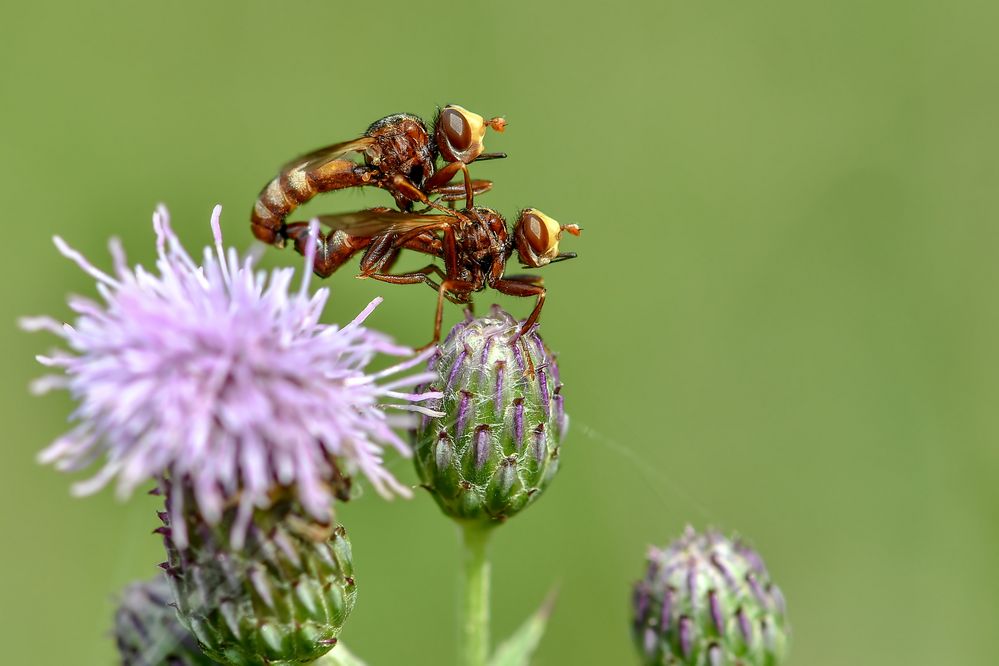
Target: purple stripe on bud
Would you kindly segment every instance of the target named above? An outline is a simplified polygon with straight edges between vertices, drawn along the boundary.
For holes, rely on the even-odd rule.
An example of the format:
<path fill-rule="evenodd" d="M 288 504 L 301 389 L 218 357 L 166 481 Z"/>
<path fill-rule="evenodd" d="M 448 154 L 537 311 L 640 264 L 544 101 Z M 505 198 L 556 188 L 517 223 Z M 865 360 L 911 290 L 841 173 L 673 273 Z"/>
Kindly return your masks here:
<path fill-rule="evenodd" d="M 687 595 L 693 608 L 696 610 L 698 606 L 697 585 L 697 563 L 692 557 L 687 563 L 687 573 L 686 577 Z"/>
<path fill-rule="evenodd" d="M 475 464 L 476 471 L 480 471 L 488 458 L 490 441 L 490 427 L 484 424 L 477 427 L 475 434 L 474 448 Z"/>
<path fill-rule="evenodd" d="M 762 590 L 756 577 L 753 572 L 747 572 L 745 578 L 756 600 L 765 608 L 769 608 L 769 604 Z"/>
<path fill-rule="evenodd" d="M 682 615 L 679 619 L 679 643 L 682 655 L 684 659 L 689 659 L 693 648 L 693 630 L 694 632 L 693 622 L 690 617 L 686 615 Z"/>
<path fill-rule="evenodd" d="M 459 440 L 463 435 L 469 414 L 472 395 L 470 392 L 462 390 L 459 402 L 458 412 L 456 420 L 455 435 Z"/>
<path fill-rule="evenodd" d="M 548 385 L 547 376 L 544 370 L 539 369 L 537 375 L 544 411 L 546 418 L 550 418 L 551 414 L 550 397 L 548 390 Z"/>
<path fill-rule="evenodd" d="M 720 556 L 716 553 L 712 552 L 709 558 L 710 562 L 715 569 L 720 572 L 730 590 L 736 590 L 737 586 L 737 581 Z"/>
<path fill-rule="evenodd" d="M 710 615 L 715 629 L 718 634 L 723 636 L 725 633 L 724 619 L 722 613 L 716 590 L 709 590 L 708 595 L 708 599 Z"/>
<path fill-rule="evenodd" d="M 556 394 L 554 398 L 556 421 L 556 425 L 558 432 L 560 438 L 564 438 L 567 430 L 567 422 L 564 407 L 564 399 L 560 394 Z"/>
<path fill-rule="evenodd" d="M 442 351 L 442 347 L 436 348 L 428 359 L 427 364 L 428 370 L 434 371 L 438 366 L 440 362 L 443 355 Z M 452 332 L 448 339 L 453 335 L 453 330 Z"/>
<path fill-rule="evenodd" d="M 443 342 L 438 349 L 448 347 L 455 336 L 467 329 L 469 320 L 466 316 L 466 321 L 455 325 L 448 334 Z"/>
<path fill-rule="evenodd" d="M 546 452 L 545 441 L 545 428 L 544 423 L 540 423 L 534 431 L 533 436 L 533 452 L 536 463 L 541 464 L 544 458 Z"/>
<path fill-rule="evenodd" d="M 736 618 L 740 633 L 746 646 L 751 648 L 753 644 L 752 626 L 742 607 L 739 607 L 736 612 Z"/>
<path fill-rule="evenodd" d="M 660 632 L 666 633 L 670 625 L 673 610 L 674 598 L 676 590 L 671 586 L 667 586 L 664 591 L 663 600 L 661 611 L 660 624 Z"/>
<path fill-rule="evenodd" d="M 514 409 L 513 416 L 513 429 L 515 448 L 519 452 L 523 449 L 523 441 L 524 398 L 518 397 L 513 402 Z"/>
<path fill-rule="evenodd" d="M 503 386 L 505 367 L 505 362 L 502 360 L 497 360 L 495 364 L 496 379 L 494 400 L 495 410 L 498 416 L 502 416 L 503 400 Z"/>
<path fill-rule="evenodd" d="M 446 389 L 453 388 L 457 377 L 462 368 L 462 365 L 466 358 L 469 352 L 467 346 L 456 356 L 454 363 L 449 371 Z"/>
<path fill-rule="evenodd" d="M 768 577 L 767 570 L 760 555 L 752 548 L 739 539 L 734 545 L 734 550 L 746 559 L 754 571 L 762 575 L 766 578 Z"/>
<path fill-rule="evenodd" d="M 530 341 L 534 346 L 537 352 L 538 357 L 543 365 L 546 366 L 552 361 L 548 354 L 540 337 L 535 328 L 532 328 L 529 337 Z"/>
<path fill-rule="evenodd" d="M 526 372 L 526 367 L 525 363 L 524 358 L 519 345 L 514 342 L 511 344 L 512 352 L 516 361 L 518 369 L 522 372 Z"/>
<path fill-rule="evenodd" d="M 549 364 L 551 372 L 552 377 L 555 385 L 560 388 L 562 384 L 560 379 L 560 375 L 556 357 L 553 355 L 549 354 Z"/>
<path fill-rule="evenodd" d="M 646 621 L 650 598 L 647 585 L 644 581 L 635 584 L 633 591 L 633 605 L 635 612 L 635 620 L 638 625 L 644 625 Z"/>
<path fill-rule="evenodd" d="M 777 611 L 781 614 L 786 614 L 786 601 L 780 589 L 776 586 L 768 583 L 766 590 L 774 602 Z"/>
<path fill-rule="evenodd" d="M 488 364 L 488 360 L 491 348 L 495 341 L 497 336 L 495 335 L 490 335 L 485 338 L 480 357 L 480 366 L 484 367 Z"/>

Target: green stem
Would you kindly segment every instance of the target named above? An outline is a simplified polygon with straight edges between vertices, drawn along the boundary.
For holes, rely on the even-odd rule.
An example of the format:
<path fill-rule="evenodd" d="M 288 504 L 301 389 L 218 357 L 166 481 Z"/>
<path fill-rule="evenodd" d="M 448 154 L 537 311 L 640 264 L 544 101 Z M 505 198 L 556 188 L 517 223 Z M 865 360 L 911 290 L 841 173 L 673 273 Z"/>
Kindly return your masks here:
<path fill-rule="evenodd" d="M 490 568 L 486 553 L 491 527 L 474 524 L 461 525 L 464 550 L 463 582 L 464 586 L 461 611 L 459 620 L 462 628 L 460 652 L 460 666 L 485 666 L 488 660 L 489 644 L 489 602 Z"/>

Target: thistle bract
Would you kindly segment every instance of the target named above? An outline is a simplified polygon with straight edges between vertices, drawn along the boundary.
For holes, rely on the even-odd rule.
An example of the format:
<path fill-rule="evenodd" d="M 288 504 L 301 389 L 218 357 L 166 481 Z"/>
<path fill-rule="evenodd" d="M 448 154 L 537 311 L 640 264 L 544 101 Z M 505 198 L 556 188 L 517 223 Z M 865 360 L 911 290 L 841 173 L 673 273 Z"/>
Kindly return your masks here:
<path fill-rule="evenodd" d="M 247 527 L 242 548 L 234 550 L 229 542 L 236 509 L 228 509 L 218 525 L 207 524 L 196 511 L 181 510 L 186 521 L 187 547 L 179 547 L 172 538 L 171 511 L 162 512 L 164 538 L 169 560 L 163 565 L 174 590 L 179 617 L 199 641 L 205 653 L 218 662 L 240 666 L 309 663 L 335 647 L 339 631 L 353 607 L 356 595 L 350 544 L 342 526 L 319 523 L 288 494 L 274 500 L 269 509 L 257 511 Z M 190 495 L 190 491 L 168 490 L 167 505 Z"/>
<path fill-rule="evenodd" d="M 429 362 L 437 377 L 428 390 L 444 392 L 433 406 L 445 415 L 438 418 L 423 416 L 415 435 L 415 463 L 420 478 L 444 512 L 457 520 L 491 523 L 511 517 L 537 499 L 550 482 L 559 468 L 559 444 L 567 426 L 557 364 L 535 329 L 520 336 L 520 323 L 495 306 L 489 317 L 471 318 L 455 326 Z"/>
<path fill-rule="evenodd" d="M 162 575 L 151 580 L 133 583 L 124 590 L 115 617 L 114 634 L 122 666 L 209 666 L 216 663 L 202 653 L 194 636 L 178 620 L 173 604 L 173 595 L 168 580 Z"/>
<path fill-rule="evenodd" d="M 633 602 L 633 635 L 646 665 L 735 666 L 777 666 L 786 652 L 788 628 L 786 624 L 784 598 L 771 580 L 762 560 L 756 552 L 739 540 L 730 540 L 716 532 L 698 533 L 688 527 L 683 536 L 664 549 L 650 548 L 646 577 L 635 584 Z"/>

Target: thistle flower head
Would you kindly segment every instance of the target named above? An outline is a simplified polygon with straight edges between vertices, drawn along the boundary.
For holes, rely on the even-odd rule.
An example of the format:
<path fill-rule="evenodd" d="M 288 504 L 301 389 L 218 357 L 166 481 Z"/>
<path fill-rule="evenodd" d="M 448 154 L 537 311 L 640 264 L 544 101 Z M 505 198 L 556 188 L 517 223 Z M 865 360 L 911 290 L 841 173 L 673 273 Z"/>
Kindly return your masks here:
<path fill-rule="evenodd" d="M 742 541 L 729 539 L 714 531 L 699 534 L 689 527 L 682 536 L 664 549 L 650 548 L 645 578 L 634 585 L 633 608 L 633 635 L 647 665 L 730 666 L 778 666 L 786 653 L 787 635 L 784 598 L 772 581 L 760 556 Z"/>
<path fill-rule="evenodd" d="M 429 362 L 436 375 L 432 386 L 444 394 L 434 405 L 444 414 L 441 418 L 424 417 L 415 433 L 416 469 L 422 481 L 444 512 L 457 520 L 495 523 L 511 517 L 537 499 L 553 478 L 559 468 L 559 446 L 569 423 L 563 407 L 562 387 L 555 359 L 534 328 L 521 336 L 521 323 L 496 306 L 488 317 L 469 318 L 455 326 Z"/>
<path fill-rule="evenodd" d="M 155 270 L 129 267 L 119 243 L 111 241 L 114 271 L 106 274 L 56 236 L 57 248 L 96 280 L 101 301 L 72 296 L 69 303 L 76 316 L 74 324 L 62 324 L 46 316 L 21 320 L 24 329 L 53 331 L 69 346 L 37 360 L 61 372 L 35 381 L 35 392 L 66 388 L 80 404 L 71 417 L 76 426 L 41 453 L 40 460 L 71 472 L 103 460 L 103 467 L 90 480 L 74 485 L 77 494 L 90 494 L 116 478 L 119 495 L 128 495 L 140 484 L 160 475 L 190 487 L 199 512 L 209 524 L 217 524 L 228 504 L 239 503 L 239 518 L 234 524 L 235 546 L 254 509 L 268 506 L 273 488 L 292 488 L 305 512 L 326 523 L 331 517 L 329 480 L 336 474 L 335 460 L 362 472 L 384 496 L 408 492 L 381 464 L 386 445 L 406 455 L 409 449 L 392 428 L 408 425 L 407 414 L 387 415 L 382 402 L 394 400 L 402 410 L 421 411 L 420 402 L 437 396 L 396 390 L 428 379 L 425 373 L 379 382 L 424 360 L 362 325 L 379 300 L 375 300 L 345 327 L 322 324 L 319 320 L 329 294 L 325 287 L 310 296 L 308 269 L 297 289 L 292 287 L 293 269 L 258 270 L 253 256 L 240 257 L 234 249 L 223 249 L 219 220 L 221 207 L 216 207 L 211 221 L 215 246 L 206 248 L 199 264 L 186 252 L 171 229 L 165 208 L 153 215 L 158 255 Z M 379 373 L 367 373 L 365 367 L 380 353 L 407 359 Z M 178 530 L 173 537 L 182 546 L 186 536 Z M 183 525 L 178 501 L 176 526 Z"/>

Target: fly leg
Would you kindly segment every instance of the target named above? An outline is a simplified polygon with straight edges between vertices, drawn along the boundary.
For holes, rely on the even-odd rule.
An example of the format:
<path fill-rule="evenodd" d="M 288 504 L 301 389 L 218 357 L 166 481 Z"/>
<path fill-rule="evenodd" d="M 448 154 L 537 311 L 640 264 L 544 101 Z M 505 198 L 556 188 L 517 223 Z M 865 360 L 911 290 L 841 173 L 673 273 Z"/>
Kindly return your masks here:
<path fill-rule="evenodd" d="M 526 283 L 536 285 L 543 286 L 544 280 L 543 276 L 532 274 L 517 274 L 515 275 L 510 275 L 504 276 L 504 279 L 513 281 Z"/>
<path fill-rule="evenodd" d="M 443 278 L 438 288 L 438 296 L 432 341 L 419 349 L 426 349 L 440 341 L 444 299 L 457 303 L 471 303 L 471 292 L 482 287 L 481 283 L 450 277 L 458 274 L 457 242 L 454 228 L 450 222 L 447 222 L 420 228 L 402 235 L 395 242 L 395 246 L 399 247 L 417 240 L 422 232 L 443 231 L 443 242 L 440 247 L 440 255 L 443 259 L 445 266 L 443 271 L 437 268 L 426 267 Z M 421 281 L 429 280 L 429 275 L 425 274 Z"/>
<path fill-rule="evenodd" d="M 468 303 L 471 301 L 470 294 L 475 288 L 475 283 L 469 281 L 457 279 L 445 279 L 441 282 L 438 292 L 438 299 L 434 327 L 434 332 L 432 340 L 426 345 L 419 349 L 425 349 L 437 343 L 440 339 L 443 311 L 443 303 L 445 298 L 457 303 Z M 452 300 L 451 295 L 459 300 Z"/>
<path fill-rule="evenodd" d="M 546 289 L 542 286 L 540 277 L 535 276 L 513 276 L 503 279 L 495 280 L 491 286 L 501 293 L 514 296 L 527 297 L 536 297 L 537 301 L 532 312 L 521 328 L 518 337 L 528 332 L 538 319 L 546 297 Z"/>
<path fill-rule="evenodd" d="M 425 283 L 436 291 L 440 291 L 440 284 L 429 276 L 434 274 L 441 279 L 446 279 L 446 275 L 440 267 L 432 264 L 408 273 L 397 274 L 373 273 L 358 276 L 393 284 L 412 284 Z M 462 304 L 467 301 L 446 292 L 445 296 L 451 303 Z"/>
<path fill-rule="evenodd" d="M 492 189 L 492 181 L 484 180 L 471 180 L 467 164 L 461 161 L 449 163 L 437 172 L 425 183 L 424 188 L 427 194 L 440 194 L 443 201 L 453 201 L 461 198 L 463 193 L 467 202 L 465 207 L 469 209 L 473 207 L 474 195 L 483 193 Z M 471 161 L 483 161 L 493 159 L 506 158 L 506 153 L 483 153 Z M 463 177 L 463 184 L 450 184 L 451 179 L 461 170 Z"/>
<path fill-rule="evenodd" d="M 481 194 L 492 189 L 493 181 L 483 180 L 471 180 L 467 164 L 463 162 L 455 162 L 447 165 L 433 176 L 424 186 L 428 194 L 435 193 L 440 194 L 442 200 L 450 202 L 460 199 L 463 192 L 466 200 L 466 209 L 472 209 L 474 195 Z M 497 152 L 493 153 L 483 153 L 477 156 L 472 162 L 506 158 L 506 153 Z M 463 173 L 463 184 L 450 184 L 451 179 L 459 170 Z"/>
<path fill-rule="evenodd" d="M 466 196 L 466 191 L 463 183 L 449 183 L 428 188 L 428 194 L 435 194 L 440 196 L 440 200 L 447 202 L 451 205 L 456 201 Z M 471 180 L 471 186 L 473 195 L 477 195 L 482 194 L 491 190 L 493 186 L 493 182 L 489 180 Z"/>
<path fill-rule="evenodd" d="M 474 197 L 473 186 L 467 166 L 464 162 L 458 161 L 448 164 L 436 173 L 426 182 L 425 186 L 428 192 L 433 191 L 441 187 L 447 187 L 453 177 L 460 171 L 463 173 L 463 190 L 458 190 L 464 192 L 466 200 L 466 208 L 472 208 Z"/>
<path fill-rule="evenodd" d="M 430 275 L 435 274 L 442 279 L 447 277 L 438 266 L 432 264 L 419 269 L 406 273 L 397 274 L 379 273 L 371 273 L 358 276 L 393 284 L 409 284 L 426 283 L 436 291 L 440 288 L 439 283 L 433 280 Z"/>
<path fill-rule="evenodd" d="M 371 242 L 371 238 L 351 236 L 342 230 L 335 230 L 328 234 L 324 234 L 320 232 L 316 238 L 316 246 L 312 269 L 315 274 L 321 278 L 325 278 L 329 276 L 358 252 L 366 248 Z M 309 239 L 309 222 L 297 222 L 286 225 L 285 230 L 285 236 L 294 243 L 295 250 L 306 257 Z"/>
<path fill-rule="evenodd" d="M 430 200 L 427 195 L 417 187 L 407 178 L 401 175 L 396 174 L 383 186 L 391 192 L 395 198 L 398 206 L 401 210 L 408 211 L 412 206 L 412 202 L 419 202 L 431 208 L 434 208 L 451 216 L 455 215 L 454 211 L 435 202 Z"/>

